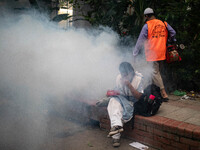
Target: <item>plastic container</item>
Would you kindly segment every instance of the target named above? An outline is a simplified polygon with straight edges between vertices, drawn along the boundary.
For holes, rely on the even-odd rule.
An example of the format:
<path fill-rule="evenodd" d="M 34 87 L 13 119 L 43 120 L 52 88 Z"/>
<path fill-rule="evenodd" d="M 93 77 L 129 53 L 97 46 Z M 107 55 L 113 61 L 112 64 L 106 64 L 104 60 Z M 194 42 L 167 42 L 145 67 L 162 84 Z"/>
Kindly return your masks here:
<path fill-rule="evenodd" d="M 151 94 L 149 97 L 148 102 L 150 104 L 152 104 L 155 98 L 155 96 Z"/>

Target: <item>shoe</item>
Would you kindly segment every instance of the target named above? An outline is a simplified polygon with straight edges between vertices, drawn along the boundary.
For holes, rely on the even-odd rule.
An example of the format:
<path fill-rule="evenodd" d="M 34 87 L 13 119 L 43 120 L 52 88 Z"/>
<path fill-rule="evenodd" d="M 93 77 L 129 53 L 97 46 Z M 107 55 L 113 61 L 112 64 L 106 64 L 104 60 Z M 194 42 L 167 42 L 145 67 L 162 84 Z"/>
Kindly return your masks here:
<path fill-rule="evenodd" d="M 113 147 L 119 147 L 120 145 L 120 139 L 113 139 Z"/>
<path fill-rule="evenodd" d="M 107 138 L 111 138 L 111 137 L 108 133 Z"/>
<path fill-rule="evenodd" d="M 120 126 L 115 126 L 113 127 L 112 127 L 109 133 L 109 136 L 111 136 L 121 132 L 123 132 L 123 128 Z"/>
<path fill-rule="evenodd" d="M 168 102 L 169 100 L 167 97 L 166 98 L 162 98 L 163 103 L 164 102 Z"/>

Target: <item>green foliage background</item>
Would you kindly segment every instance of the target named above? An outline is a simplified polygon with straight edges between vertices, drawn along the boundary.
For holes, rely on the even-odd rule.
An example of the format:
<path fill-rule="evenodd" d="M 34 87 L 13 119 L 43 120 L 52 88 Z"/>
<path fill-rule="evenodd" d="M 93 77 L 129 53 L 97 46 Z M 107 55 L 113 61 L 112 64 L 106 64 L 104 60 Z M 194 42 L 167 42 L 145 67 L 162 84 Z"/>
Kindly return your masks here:
<path fill-rule="evenodd" d="M 188 90 L 195 90 L 199 91 L 200 79 L 200 21 L 199 17 L 200 13 L 200 0 L 71 0 L 70 2 L 76 7 L 81 7 L 80 4 L 89 5 L 91 9 L 86 13 L 88 14 L 83 17 L 87 20 L 94 26 L 104 25 L 110 27 L 118 33 L 121 37 L 123 44 L 127 45 L 131 43 L 125 40 L 129 39 L 130 36 L 132 40 L 138 37 L 142 27 L 144 25 L 143 14 L 145 8 L 150 7 L 154 9 L 157 18 L 166 21 L 176 30 L 177 34 L 176 38 L 178 43 L 183 43 L 186 47 L 181 53 L 182 61 L 177 63 L 167 65 L 167 66 L 173 75 L 172 77 L 174 81 L 178 86 L 177 88 L 180 88 Z M 133 11 L 132 15 L 127 12 L 127 7 L 131 7 Z"/>

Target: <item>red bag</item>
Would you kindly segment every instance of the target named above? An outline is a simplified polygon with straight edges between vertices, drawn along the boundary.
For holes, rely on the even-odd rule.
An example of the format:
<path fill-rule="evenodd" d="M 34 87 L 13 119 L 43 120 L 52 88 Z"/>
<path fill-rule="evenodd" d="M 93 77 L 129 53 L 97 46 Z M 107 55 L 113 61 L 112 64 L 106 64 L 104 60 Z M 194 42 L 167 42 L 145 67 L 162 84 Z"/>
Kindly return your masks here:
<path fill-rule="evenodd" d="M 167 45 L 166 56 L 166 62 L 169 63 L 177 61 L 181 61 L 181 58 L 178 52 L 178 47 L 175 45 L 169 45 L 168 47 Z M 167 40 L 169 38 L 170 32 L 169 32 L 167 27 L 165 23 L 164 22 L 163 20 L 163 22 L 165 26 L 168 33 L 168 37 Z"/>
<path fill-rule="evenodd" d="M 169 63 L 177 61 L 181 61 L 181 58 L 177 50 L 177 46 L 175 45 L 169 45 L 171 46 L 167 46 L 166 57 L 166 62 Z"/>

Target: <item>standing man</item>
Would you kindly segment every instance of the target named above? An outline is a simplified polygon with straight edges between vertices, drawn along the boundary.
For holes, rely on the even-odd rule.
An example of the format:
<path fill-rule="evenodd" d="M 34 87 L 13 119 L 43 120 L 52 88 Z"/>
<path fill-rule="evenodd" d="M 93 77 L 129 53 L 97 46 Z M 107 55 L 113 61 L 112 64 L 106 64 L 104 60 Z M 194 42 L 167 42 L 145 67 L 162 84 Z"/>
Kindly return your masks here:
<path fill-rule="evenodd" d="M 176 33 L 174 29 L 166 22 L 164 23 L 163 21 L 156 19 L 153 9 L 149 8 L 146 8 L 144 12 L 144 17 L 145 15 L 146 22 L 141 31 L 134 50 L 133 51 L 133 57 L 137 56 L 142 46 L 144 45 L 145 51 L 146 61 L 153 66 L 153 75 L 152 79 L 153 83 L 159 87 L 160 87 L 161 94 L 163 98 L 163 101 L 167 102 L 169 100 L 166 92 L 160 72 L 160 68 L 161 64 L 166 58 L 166 46 L 168 34 L 168 31 L 170 36 L 169 39 L 170 40 L 175 42 L 176 41 L 175 37 Z"/>

